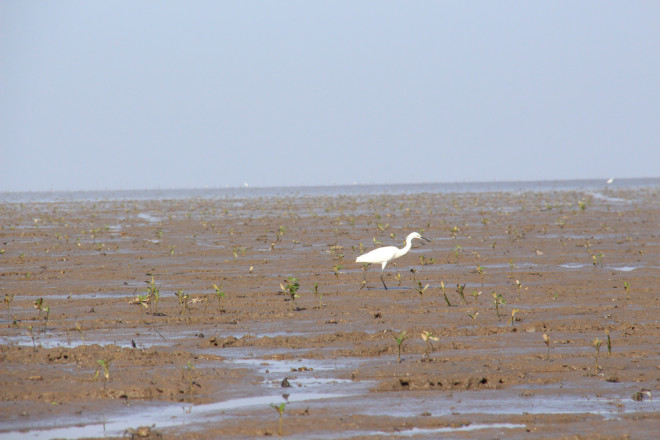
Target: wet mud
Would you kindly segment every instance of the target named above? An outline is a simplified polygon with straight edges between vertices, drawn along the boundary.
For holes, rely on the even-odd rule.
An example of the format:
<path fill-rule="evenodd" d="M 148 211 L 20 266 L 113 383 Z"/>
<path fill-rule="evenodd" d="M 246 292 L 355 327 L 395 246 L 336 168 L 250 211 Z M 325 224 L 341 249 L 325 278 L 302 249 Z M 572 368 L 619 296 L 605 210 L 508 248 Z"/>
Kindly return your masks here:
<path fill-rule="evenodd" d="M 656 438 L 660 408 L 653 398 L 660 395 L 660 259 L 660 193 L 657 188 L 617 189 L 594 191 L 497 192 L 177 199 L 2 203 L 0 210 L 0 371 L 0 438 L 249 438 L 279 434 L 281 409 L 281 435 L 291 438 L 576 438 Z M 386 269 L 384 290 L 378 266 L 365 271 L 355 258 L 379 245 L 399 245 L 412 230 L 423 233 L 431 243 L 414 242 L 412 250 Z"/>

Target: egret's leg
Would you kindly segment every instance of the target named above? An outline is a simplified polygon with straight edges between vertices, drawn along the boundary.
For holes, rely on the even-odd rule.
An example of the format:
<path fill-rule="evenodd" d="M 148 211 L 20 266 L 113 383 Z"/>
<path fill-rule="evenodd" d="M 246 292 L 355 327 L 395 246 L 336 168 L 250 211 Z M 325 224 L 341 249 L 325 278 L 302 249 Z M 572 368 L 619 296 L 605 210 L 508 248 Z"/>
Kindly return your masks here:
<path fill-rule="evenodd" d="M 380 277 L 383 285 L 385 289 L 385 290 L 389 290 L 388 289 L 383 278 L 383 273 L 382 271 Z"/>

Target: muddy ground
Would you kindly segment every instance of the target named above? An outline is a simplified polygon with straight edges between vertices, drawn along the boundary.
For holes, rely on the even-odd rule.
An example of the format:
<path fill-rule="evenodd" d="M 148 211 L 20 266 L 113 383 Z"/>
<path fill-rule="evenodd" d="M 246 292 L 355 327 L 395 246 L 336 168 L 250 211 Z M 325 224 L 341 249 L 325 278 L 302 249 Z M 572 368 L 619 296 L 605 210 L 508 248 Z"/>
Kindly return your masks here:
<path fill-rule="evenodd" d="M 0 295 L 5 300 L 0 315 L 0 438 L 101 437 L 172 438 L 247 438 L 279 434 L 277 406 L 283 402 L 282 435 L 293 438 L 575 438 L 656 438 L 660 422 L 660 405 L 648 397 L 660 396 L 660 263 L 660 193 L 657 188 L 612 189 L 590 192 L 471 193 L 217 199 L 2 203 L 0 213 Z M 354 258 L 381 243 L 399 245 L 412 230 L 423 233 L 432 242 L 415 241 L 412 251 L 386 268 L 387 291 L 382 287 L 378 267 L 371 267 L 363 286 L 364 271 Z M 295 277 L 300 286 L 293 301 L 287 287 L 287 277 Z M 395 338 L 405 332 L 400 362 Z M 425 331 L 439 339 L 428 344 L 420 336 Z"/>

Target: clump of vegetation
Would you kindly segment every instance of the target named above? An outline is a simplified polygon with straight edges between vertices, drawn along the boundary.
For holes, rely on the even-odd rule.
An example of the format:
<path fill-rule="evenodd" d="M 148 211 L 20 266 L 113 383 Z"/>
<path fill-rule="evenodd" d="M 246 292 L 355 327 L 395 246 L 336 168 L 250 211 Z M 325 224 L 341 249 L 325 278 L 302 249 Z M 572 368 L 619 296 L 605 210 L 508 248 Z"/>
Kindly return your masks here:
<path fill-rule="evenodd" d="M 397 336 L 393 335 L 394 338 L 397 343 L 398 351 L 398 355 L 397 359 L 400 364 L 401 362 L 401 352 L 403 343 L 408 337 L 407 333 L 408 332 L 404 331 L 402 333 Z"/>
<path fill-rule="evenodd" d="M 602 259 L 604 255 L 603 253 L 592 254 L 592 263 L 595 268 L 602 267 L 603 267 Z"/>
<path fill-rule="evenodd" d="M 515 326 L 515 314 L 520 310 L 518 309 L 513 308 L 511 312 L 511 316 L 508 321 L 507 323 L 507 327 L 508 325 Z"/>
<path fill-rule="evenodd" d="M 146 307 L 153 301 L 154 305 L 154 312 L 157 313 L 157 308 L 158 302 L 160 298 L 160 294 L 159 287 L 155 284 L 155 280 L 152 275 L 151 281 L 147 282 L 148 286 L 146 291 L 147 295 L 147 300 L 141 303 Z"/>
<path fill-rule="evenodd" d="M 426 343 L 426 347 L 423 359 L 421 360 L 424 362 L 431 362 L 430 354 L 433 350 L 432 341 L 439 341 L 439 338 L 433 335 L 430 331 L 425 331 L 420 334 L 422 338 Z"/>

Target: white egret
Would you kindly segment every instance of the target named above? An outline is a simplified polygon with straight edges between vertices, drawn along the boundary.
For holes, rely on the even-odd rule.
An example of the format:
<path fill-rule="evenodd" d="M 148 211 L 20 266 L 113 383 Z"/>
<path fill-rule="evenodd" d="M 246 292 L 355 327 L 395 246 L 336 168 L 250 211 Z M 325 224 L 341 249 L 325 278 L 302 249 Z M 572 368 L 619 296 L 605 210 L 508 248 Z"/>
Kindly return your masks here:
<path fill-rule="evenodd" d="M 383 278 L 383 273 L 387 263 L 404 255 L 410 250 L 412 244 L 412 240 L 416 238 L 425 240 L 430 242 L 430 241 L 417 232 L 411 232 L 406 239 L 406 245 L 400 249 L 394 246 L 387 246 L 378 248 L 360 256 L 356 259 L 356 263 L 381 264 L 381 280 L 386 290 L 388 289 Z"/>

